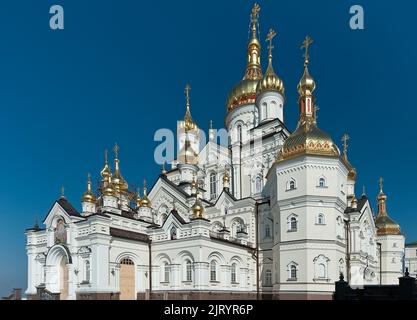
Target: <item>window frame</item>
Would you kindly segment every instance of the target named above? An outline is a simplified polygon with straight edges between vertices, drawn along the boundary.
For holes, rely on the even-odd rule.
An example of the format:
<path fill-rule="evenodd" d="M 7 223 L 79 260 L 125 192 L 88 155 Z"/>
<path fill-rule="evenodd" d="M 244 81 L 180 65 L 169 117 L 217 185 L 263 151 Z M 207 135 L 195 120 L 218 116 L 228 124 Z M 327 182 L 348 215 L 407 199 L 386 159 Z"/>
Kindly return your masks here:
<path fill-rule="evenodd" d="M 209 176 L 210 195 L 210 199 L 215 199 L 217 196 L 217 175 L 215 172 L 211 172 Z"/>
<path fill-rule="evenodd" d="M 210 282 L 217 282 L 217 261 L 213 260 L 210 263 Z"/>
<path fill-rule="evenodd" d="M 237 265 L 234 261 L 234 263 L 232 263 L 231 268 L 231 282 L 232 284 L 236 284 L 238 283 L 237 280 Z"/>

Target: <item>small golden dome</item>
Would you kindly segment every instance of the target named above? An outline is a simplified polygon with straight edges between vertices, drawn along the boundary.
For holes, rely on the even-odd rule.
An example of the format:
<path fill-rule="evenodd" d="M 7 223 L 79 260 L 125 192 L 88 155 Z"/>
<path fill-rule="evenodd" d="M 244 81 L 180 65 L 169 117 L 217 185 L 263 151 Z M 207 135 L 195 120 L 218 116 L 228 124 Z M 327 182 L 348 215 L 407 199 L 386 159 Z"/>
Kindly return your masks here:
<path fill-rule="evenodd" d="M 228 173 L 226 172 L 223 176 L 223 184 L 226 184 L 230 182 L 230 179 Z"/>
<path fill-rule="evenodd" d="M 290 135 L 284 143 L 278 158 L 279 161 L 284 160 L 305 154 L 312 155 L 340 156 L 340 152 L 337 146 L 328 134 L 321 130 L 313 123 L 306 121 L 297 128 L 295 132 Z"/>
<path fill-rule="evenodd" d="M 118 192 L 124 191 L 128 190 L 128 183 L 124 179 L 121 174 L 120 172 L 118 154 L 119 148 L 117 144 L 116 144 L 114 148 L 115 156 L 114 162 L 115 164 L 115 171 L 111 178 L 111 183 L 115 191 Z"/>
<path fill-rule="evenodd" d="M 203 218 L 204 208 L 201 201 L 198 196 L 198 192 L 196 195 L 196 199 L 194 204 L 192 207 L 193 217 L 196 218 Z"/>
<path fill-rule="evenodd" d="M 307 65 L 305 65 L 303 75 L 298 84 L 297 89 L 300 96 L 308 95 L 312 95 L 312 94 L 316 87 L 316 84 L 313 78 L 310 74 Z"/>
<path fill-rule="evenodd" d="M 100 173 L 100 174 L 103 179 L 102 181 L 105 182 L 109 182 L 112 174 L 110 168 L 108 164 L 108 154 L 106 149 L 105 151 L 105 164 L 103 168 Z"/>
<path fill-rule="evenodd" d="M 400 227 L 398 223 L 397 223 L 392 219 L 389 216 L 386 209 L 386 203 L 387 197 L 383 190 L 383 180 L 384 179 L 380 178 L 380 191 L 377 197 L 378 203 L 378 213 L 375 219 L 375 224 L 377 228 L 377 235 L 400 235 L 401 233 Z"/>
<path fill-rule="evenodd" d="M 136 209 L 137 208 L 141 207 L 142 201 L 142 200 L 140 196 L 140 192 L 138 187 L 137 190 L 134 201 L 136 205 Z"/>
<path fill-rule="evenodd" d="M 275 91 L 281 94 L 282 95 L 284 95 L 285 90 L 283 82 L 275 73 L 272 67 L 272 65 L 269 65 L 265 75 L 262 80 L 260 80 L 257 86 L 257 95 L 259 95 L 264 92 L 271 91 Z"/>
<path fill-rule="evenodd" d="M 264 77 L 260 80 L 257 86 L 257 96 L 263 92 L 270 91 L 275 91 L 283 95 L 285 91 L 283 81 L 278 77 L 273 68 L 272 59 L 273 58 L 272 54 L 272 50 L 274 47 L 272 44 L 272 40 L 276 34 L 274 30 L 270 29 L 266 40 L 270 42 L 269 47 L 268 65 L 267 70 Z"/>
<path fill-rule="evenodd" d="M 151 208 L 152 206 L 151 202 L 147 196 L 147 193 L 146 180 L 144 180 L 144 187 L 143 196 L 140 202 L 140 207 L 146 207 Z"/>
<path fill-rule="evenodd" d="M 87 186 L 87 190 L 84 193 L 81 200 L 82 202 L 86 202 L 95 203 L 96 201 L 96 197 L 92 191 L 91 182 L 91 176 L 92 175 L 88 174 Z"/>
<path fill-rule="evenodd" d="M 111 185 L 110 183 L 109 185 L 103 188 L 102 190 L 102 194 L 105 196 L 115 196 L 115 191 Z"/>
<path fill-rule="evenodd" d="M 189 93 L 191 89 L 191 88 L 188 83 L 185 88 L 186 100 L 186 112 L 184 118 L 184 122 L 183 120 L 180 124 L 180 128 L 184 129 L 186 132 L 193 131 L 198 131 L 198 127 L 196 123 L 193 119 L 191 115 L 190 108 L 190 97 Z"/>

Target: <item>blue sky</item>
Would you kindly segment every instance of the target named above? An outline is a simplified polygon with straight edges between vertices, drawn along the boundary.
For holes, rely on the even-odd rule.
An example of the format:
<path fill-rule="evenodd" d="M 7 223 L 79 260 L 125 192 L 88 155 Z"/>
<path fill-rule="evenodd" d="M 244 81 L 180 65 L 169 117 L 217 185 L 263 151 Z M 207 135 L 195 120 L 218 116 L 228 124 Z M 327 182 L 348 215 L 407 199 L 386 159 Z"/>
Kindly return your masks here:
<path fill-rule="evenodd" d="M 193 116 L 204 130 L 212 119 L 216 128 L 224 125 L 226 93 L 243 77 L 250 10 L 254 1 L 161 1 L 96 0 L 0 1 L 0 123 L 1 155 L 0 216 L 3 225 L 0 234 L 0 295 L 5 295 L 14 287 L 26 288 L 25 229 L 33 225 L 35 214 L 42 219 L 60 192 L 60 185 L 65 184 L 67 197 L 78 209 L 88 171 L 96 179 L 103 163 L 103 150 L 119 142 L 122 173 L 130 183 L 139 185 L 144 177 L 152 184 L 160 169 L 153 159 L 153 151 L 157 144 L 152 137 L 158 128 L 175 128 L 177 120 L 184 115 L 184 86 L 188 81 L 191 85 L 191 106 Z M 295 127 L 298 113 L 296 85 L 302 73 L 302 53 L 298 47 L 307 33 L 315 40 L 311 49 L 310 70 L 317 83 L 316 96 L 320 107 L 319 126 L 326 131 L 340 144 L 340 138 L 346 131 L 350 136 L 349 158 L 358 171 L 357 192 L 360 196 L 363 183 L 375 207 L 379 175 L 384 177 L 390 215 L 400 223 L 408 241 L 417 240 L 417 219 L 413 200 L 417 191 L 417 171 L 411 166 L 415 163 L 416 129 L 415 76 L 417 68 L 417 21 L 414 16 L 417 9 L 417 3 L 403 0 L 393 4 L 380 1 L 342 1 L 326 0 L 309 1 L 259 1 L 261 6 L 260 21 L 262 44 L 269 28 L 273 27 L 278 34 L 275 40 L 274 67 L 285 83 L 287 98 L 285 109 L 286 124 L 292 131 Z M 54 4 L 63 5 L 65 12 L 65 31 L 52 31 L 49 27 L 49 7 Z M 354 31 L 349 28 L 349 7 L 354 4 L 362 4 L 365 10 L 365 30 Z M 267 48 L 264 44 L 262 62 L 266 69 Z"/>

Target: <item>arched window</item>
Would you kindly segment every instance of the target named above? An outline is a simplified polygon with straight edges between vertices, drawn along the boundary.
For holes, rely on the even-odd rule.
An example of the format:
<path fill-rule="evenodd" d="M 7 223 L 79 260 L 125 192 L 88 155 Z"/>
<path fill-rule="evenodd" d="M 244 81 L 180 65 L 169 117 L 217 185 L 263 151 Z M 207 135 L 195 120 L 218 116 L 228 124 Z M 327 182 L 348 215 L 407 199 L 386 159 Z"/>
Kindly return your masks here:
<path fill-rule="evenodd" d="M 265 273 L 265 286 L 272 286 L 272 273 L 270 269 L 267 269 Z"/>
<path fill-rule="evenodd" d="M 315 279 L 327 279 L 328 277 L 327 273 L 328 269 L 328 263 L 330 260 L 326 257 L 323 255 L 319 255 L 313 260 L 314 264 Z"/>
<path fill-rule="evenodd" d="M 211 261 L 210 266 L 210 281 L 217 281 L 217 265 L 216 261 L 212 260 L 214 261 Z"/>
<path fill-rule="evenodd" d="M 292 179 L 288 181 L 287 184 L 287 190 L 295 190 L 296 188 L 296 181 L 293 179 Z"/>
<path fill-rule="evenodd" d="M 211 174 L 210 172 L 210 197 L 211 199 L 215 199 L 217 195 L 217 184 L 216 173 L 212 172 Z"/>
<path fill-rule="evenodd" d="M 319 213 L 317 217 L 317 224 L 322 225 L 326 224 L 325 223 L 324 214 L 320 213 Z"/>
<path fill-rule="evenodd" d="M 84 281 L 87 283 L 91 282 L 90 281 L 91 275 L 90 263 L 87 259 L 85 262 L 85 277 Z"/>
<path fill-rule="evenodd" d="M 233 283 L 237 283 L 236 270 L 236 263 L 233 263 L 231 266 L 231 282 Z"/>
<path fill-rule="evenodd" d="M 296 217 L 294 216 L 293 216 L 289 218 L 288 223 L 288 230 L 291 231 L 295 231 L 297 230 L 297 226 L 298 222 Z"/>
<path fill-rule="evenodd" d="M 237 140 L 238 142 L 242 142 L 242 126 L 240 123 L 237 127 Z"/>
<path fill-rule="evenodd" d="M 318 267 L 317 274 L 317 278 L 321 279 L 325 279 L 326 277 L 326 266 L 322 263 L 320 264 L 318 264 L 317 269 Z"/>
<path fill-rule="evenodd" d="M 165 282 L 169 283 L 170 279 L 170 267 L 168 263 L 166 261 L 164 264 L 164 282 Z"/>
<path fill-rule="evenodd" d="M 120 264 L 129 265 L 134 265 L 133 261 L 131 259 L 127 258 L 123 258 L 120 263 Z"/>
<path fill-rule="evenodd" d="M 271 233 L 270 230 L 271 232 L 270 227 L 271 226 L 267 223 L 265 226 L 265 238 L 269 238 L 271 237 Z"/>
<path fill-rule="evenodd" d="M 171 240 L 173 240 L 177 239 L 177 229 L 174 225 L 171 229 Z"/>
<path fill-rule="evenodd" d="M 190 260 L 188 260 L 186 261 L 185 276 L 185 281 L 192 281 L 192 264 Z"/>
<path fill-rule="evenodd" d="M 255 187 L 256 193 L 260 193 L 262 190 L 262 178 L 261 176 L 257 176 L 255 180 Z"/>
<path fill-rule="evenodd" d="M 293 262 L 288 265 L 288 279 L 293 281 L 296 280 L 297 280 L 297 264 Z"/>
<path fill-rule="evenodd" d="M 267 119 L 267 104 L 265 101 L 262 105 L 262 119 Z"/>
<path fill-rule="evenodd" d="M 323 188 L 327 185 L 326 184 L 325 178 L 321 177 L 319 180 L 319 184 L 318 185 L 319 187 Z"/>

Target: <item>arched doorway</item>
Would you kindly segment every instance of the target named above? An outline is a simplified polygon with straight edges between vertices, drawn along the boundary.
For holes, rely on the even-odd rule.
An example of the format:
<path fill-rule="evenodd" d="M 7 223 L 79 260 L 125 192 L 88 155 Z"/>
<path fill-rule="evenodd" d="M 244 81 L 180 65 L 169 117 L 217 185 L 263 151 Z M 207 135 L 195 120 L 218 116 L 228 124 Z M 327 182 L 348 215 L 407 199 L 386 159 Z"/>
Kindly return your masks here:
<path fill-rule="evenodd" d="M 128 258 L 124 258 L 120 263 L 120 300 L 136 300 L 135 279 L 135 266 L 132 260 Z"/>
<path fill-rule="evenodd" d="M 59 268 L 60 280 L 60 300 L 65 300 L 67 299 L 69 294 L 68 281 L 68 271 L 67 260 L 65 256 L 63 256 L 60 262 Z"/>

